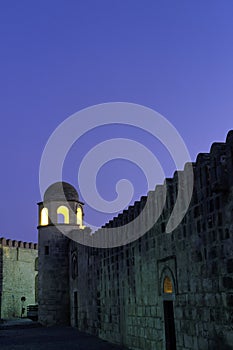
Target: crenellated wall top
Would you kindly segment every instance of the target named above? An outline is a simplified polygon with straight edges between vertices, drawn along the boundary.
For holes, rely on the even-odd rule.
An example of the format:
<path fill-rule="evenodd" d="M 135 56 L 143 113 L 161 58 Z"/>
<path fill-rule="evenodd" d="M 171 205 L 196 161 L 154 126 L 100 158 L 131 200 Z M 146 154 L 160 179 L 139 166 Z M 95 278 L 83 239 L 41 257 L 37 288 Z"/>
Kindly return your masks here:
<path fill-rule="evenodd" d="M 21 248 L 28 249 L 38 250 L 38 245 L 37 243 L 29 242 L 18 241 L 16 240 L 7 239 L 4 237 L 0 237 L 0 244 L 3 246 L 17 248 L 17 247 Z"/>

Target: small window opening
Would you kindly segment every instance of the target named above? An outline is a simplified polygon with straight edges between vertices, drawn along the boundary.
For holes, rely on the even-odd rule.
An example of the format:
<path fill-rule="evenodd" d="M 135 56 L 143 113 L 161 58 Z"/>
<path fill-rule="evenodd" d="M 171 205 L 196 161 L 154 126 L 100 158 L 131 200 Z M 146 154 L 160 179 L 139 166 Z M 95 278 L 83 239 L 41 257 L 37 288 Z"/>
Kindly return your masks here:
<path fill-rule="evenodd" d="M 45 248 L 45 255 L 49 255 L 49 246 L 46 245 Z"/>

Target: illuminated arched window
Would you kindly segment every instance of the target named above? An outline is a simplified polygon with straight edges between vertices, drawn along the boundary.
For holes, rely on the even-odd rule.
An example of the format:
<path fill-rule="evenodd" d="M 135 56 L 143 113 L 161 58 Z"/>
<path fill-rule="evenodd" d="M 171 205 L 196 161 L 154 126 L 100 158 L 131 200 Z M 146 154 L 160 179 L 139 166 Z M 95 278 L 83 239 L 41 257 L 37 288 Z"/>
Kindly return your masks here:
<path fill-rule="evenodd" d="M 65 206 L 60 206 L 57 210 L 57 222 L 60 223 L 69 224 L 69 211 L 67 207 Z"/>
<path fill-rule="evenodd" d="M 80 207 L 78 207 L 77 212 L 77 223 L 81 228 L 82 226 L 82 211 Z"/>
<path fill-rule="evenodd" d="M 48 223 L 48 210 L 45 206 L 41 211 L 40 224 L 41 225 L 43 226 L 48 225 L 49 221 Z"/>
<path fill-rule="evenodd" d="M 167 275 L 164 280 L 163 289 L 164 293 L 168 293 L 169 294 L 173 293 L 173 288 L 172 281 Z"/>

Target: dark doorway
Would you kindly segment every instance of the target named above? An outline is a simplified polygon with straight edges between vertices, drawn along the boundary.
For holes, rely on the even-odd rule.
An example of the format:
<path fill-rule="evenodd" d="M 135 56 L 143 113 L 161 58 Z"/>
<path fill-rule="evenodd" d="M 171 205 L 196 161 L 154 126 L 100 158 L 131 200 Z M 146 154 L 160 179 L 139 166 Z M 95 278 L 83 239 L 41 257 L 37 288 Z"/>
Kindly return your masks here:
<path fill-rule="evenodd" d="M 173 301 L 169 300 L 165 301 L 164 302 L 164 314 L 165 330 L 166 346 L 166 350 L 176 350 L 176 342 L 175 327 L 174 318 Z"/>
<path fill-rule="evenodd" d="M 74 293 L 74 326 L 77 327 L 78 325 L 78 293 L 76 290 Z"/>

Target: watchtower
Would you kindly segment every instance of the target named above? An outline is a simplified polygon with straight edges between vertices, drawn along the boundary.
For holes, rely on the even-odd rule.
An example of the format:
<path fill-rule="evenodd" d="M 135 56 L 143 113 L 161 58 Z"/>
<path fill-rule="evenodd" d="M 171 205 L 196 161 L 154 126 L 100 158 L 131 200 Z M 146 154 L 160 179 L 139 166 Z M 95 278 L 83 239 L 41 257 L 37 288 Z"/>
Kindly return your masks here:
<path fill-rule="evenodd" d="M 72 231 L 83 228 L 83 203 L 80 202 L 78 194 L 75 188 L 71 185 L 65 182 L 56 182 L 47 189 L 44 195 L 44 201 L 39 203 L 38 202 L 39 210 L 38 241 L 39 247 L 39 279 L 38 283 L 39 287 L 38 299 L 39 309 L 39 323 L 46 325 L 54 325 L 58 324 L 69 325 L 70 321 L 69 288 L 69 235 Z"/>

